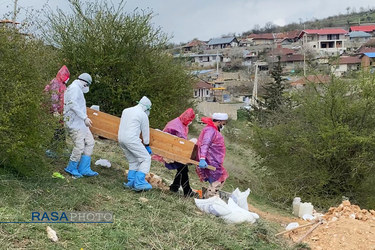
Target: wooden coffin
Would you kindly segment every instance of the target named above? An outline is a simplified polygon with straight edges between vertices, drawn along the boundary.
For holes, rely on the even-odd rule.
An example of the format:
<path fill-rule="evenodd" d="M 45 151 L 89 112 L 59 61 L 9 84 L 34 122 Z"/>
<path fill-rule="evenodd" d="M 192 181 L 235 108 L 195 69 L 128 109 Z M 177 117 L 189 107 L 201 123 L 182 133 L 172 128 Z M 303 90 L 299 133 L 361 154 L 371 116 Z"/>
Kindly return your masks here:
<path fill-rule="evenodd" d="M 179 162 L 183 164 L 190 164 L 197 165 L 200 163 L 195 160 L 196 150 L 196 145 L 192 142 L 188 140 L 183 139 L 155 129 L 150 128 L 150 146 L 154 154 L 158 155 L 162 157 L 167 158 L 173 161 Z M 91 119 L 92 123 L 91 132 L 102 137 L 113 140 L 118 141 L 118 131 L 120 122 L 120 118 L 112 115 L 89 108 L 87 108 L 87 116 Z M 212 170 L 216 170 L 216 168 L 212 166 L 208 166 L 208 169 Z"/>

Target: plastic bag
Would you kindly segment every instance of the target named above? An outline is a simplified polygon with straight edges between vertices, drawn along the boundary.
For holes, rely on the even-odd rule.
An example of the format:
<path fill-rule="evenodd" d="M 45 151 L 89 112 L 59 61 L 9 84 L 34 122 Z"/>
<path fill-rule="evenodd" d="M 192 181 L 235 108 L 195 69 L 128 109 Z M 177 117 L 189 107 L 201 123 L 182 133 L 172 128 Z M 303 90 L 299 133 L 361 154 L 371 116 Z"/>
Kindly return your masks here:
<path fill-rule="evenodd" d="M 112 167 L 111 166 L 111 164 L 108 160 L 104 159 L 100 159 L 96 161 L 95 164 L 96 165 L 102 166 L 108 168 Z"/>
<path fill-rule="evenodd" d="M 249 188 L 246 191 L 242 192 L 237 188 L 232 192 L 231 197 L 236 204 L 240 207 L 248 211 L 248 207 L 247 198 L 251 192 Z"/>
<path fill-rule="evenodd" d="M 232 198 L 229 198 L 228 202 L 228 206 L 231 211 L 231 213 L 221 217 L 222 218 L 228 223 L 239 223 L 246 222 L 255 223 L 257 218 L 259 218 L 259 217 L 256 213 L 252 213 L 240 207 L 236 204 Z"/>
<path fill-rule="evenodd" d="M 287 225 L 286 230 L 291 230 L 296 228 L 299 227 L 299 223 L 297 222 L 293 222 L 291 223 L 290 223 Z"/>
<path fill-rule="evenodd" d="M 231 211 L 228 207 L 228 203 L 227 205 L 223 200 L 216 196 L 215 196 L 208 199 L 194 199 L 195 201 L 196 206 L 202 211 L 208 213 L 213 214 L 216 216 L 223 216 L 227 215 L 231 213 Z"/>

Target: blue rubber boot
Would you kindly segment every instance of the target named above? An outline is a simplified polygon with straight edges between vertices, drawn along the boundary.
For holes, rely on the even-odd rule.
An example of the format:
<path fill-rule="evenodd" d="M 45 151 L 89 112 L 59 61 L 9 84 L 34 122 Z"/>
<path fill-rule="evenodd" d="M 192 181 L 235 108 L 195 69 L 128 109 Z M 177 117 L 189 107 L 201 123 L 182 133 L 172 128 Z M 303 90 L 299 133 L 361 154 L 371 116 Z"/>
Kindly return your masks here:
<path fill-rule="evenodd" d="M 151 189 L 152 187 L 145 179 L 145 174 L 143 172 L 139 172 L 137 171 L 135 176 L 134 189 L 132 190 L 139 191 L 147 191 Z"/>
<path fill-rule="evenodd" d="M 82 176 L 79 172 L 77 168 L 78 162 L 73 161 L 69 161 L 68 165 L 64 170 L 68 173 L 77 178 L 83 177 Z"/>
<path fill-rule="evenodd" d="M 134 188 L 135 177 L 137 172 L 138 171 L 133 170 L 129 170 L 128 173 L 127 178 L 128 182 L 126 183 L 124 182 L 123 184 L 125 188 L 129 188 L 130 189 Z"/>
<path fill-rule="evenodd" d="M 91 164 L 91 156 L 83 155 L 82 154 L 81 159 L 78 168 L 79 173 L 84 176 L 96 176 L 99 174 L 96 172 L 91 170 L 90 166 Z"/>

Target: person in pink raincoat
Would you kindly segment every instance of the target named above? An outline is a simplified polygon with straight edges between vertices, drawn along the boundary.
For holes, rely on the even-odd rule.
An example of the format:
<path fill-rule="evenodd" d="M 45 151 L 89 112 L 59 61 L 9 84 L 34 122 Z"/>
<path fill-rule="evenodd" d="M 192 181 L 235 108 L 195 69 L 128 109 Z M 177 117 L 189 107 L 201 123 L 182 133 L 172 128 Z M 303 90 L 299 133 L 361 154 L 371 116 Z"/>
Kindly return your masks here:
<path fill-rule="evenodd" d="M 192 197 L 197 194 L 191 189 L 189 182 L 188 170 L 188 166 L 177 162 L 173 162 L 171 163 L 165 163 L 165 167 L 171 170 L 176 168 L 177 172 L 173 182 L 170 186 L 170 191 L 174 192 L 178 192 L 180 186 L 182 186 L 184 196 L 188 197 Z M 168 122 L 163 131 L 167 133 L 171 134 L 184 139 L 187 139 L 188 131 L 188 126 L 191 124 L 195 117 L 195 114 L 192 108 L 189 108 L 183 113 L 178 117 Z"/>
<path fill-rule="evenodd" d="M 52 157 L 56 157 L 56 153 L 51 150 L 55 150 L 58 142 L 61 141 L 65 141 L 65 132 L 63 119 L 64 99 L 64 94 L 66 90 L 66 84 L 70 77 L 70 73 L 67 67 L 65 65 L 61 67 L 56 76 L 50 83 L 45 86 L 44 91 L 50 99 L 50 107 L 49 109 L 52 114 L 57 117 L 60 117 L 60 124 L 55 130 L 54 137 L 51 144 L 51 148 L 46 151 L 47 156 Z"/>
<path fill-rule="evenodd" d="M 201 181 L 209 182 L 209 186 L 206 193 L 205 198 L 208 198 L 216 194 L 223 186 L 225 181 L 229 176 L 226 170 L 223 165 L 224 160 L 226 151 L 224 140 L 224 138 L 220 132 L 224 127 L 228 119 L 228 115 L 225 113 L 215 113 L 212 115 L 212 119 L 208 117 L 203 117 L 202 120 L 203 123 L 207 124 L 200 133 L 197 144 L 198 148 L 199 166 L 195 169 Z M 215 171 L 207 169 L 208 164 L 216 168 Z"/>
<path fill-rule="evenodd" d="M 45 86 L 44 91 L 45 92 L 49 94 L 51 99 L 50 98 L 51 104 L 50 111 L 55 115 L 62 115 L 64 106 L 64 94 L 66 90 L 66 84 L 68 81 L 70 77 L 70 73 L 67 67 L 64 64 L 58 72 L 56 76 L 50 83 Z"/>

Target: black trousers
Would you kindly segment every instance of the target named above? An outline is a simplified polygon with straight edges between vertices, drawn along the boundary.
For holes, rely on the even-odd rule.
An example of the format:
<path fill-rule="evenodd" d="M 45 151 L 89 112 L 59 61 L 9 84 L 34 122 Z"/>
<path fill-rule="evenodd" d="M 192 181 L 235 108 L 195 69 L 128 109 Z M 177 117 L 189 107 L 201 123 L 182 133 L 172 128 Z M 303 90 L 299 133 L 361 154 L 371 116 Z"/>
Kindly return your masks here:
<path fill-rule="evenodd" d="M 192 191 L 189 182 L 188 170 L 188 166 L 180 163 L 176 163 L 180 166 L 177 168 L 177 172 L 176 174 L 173 182 L 170 186 L 170 190 L 176 193 L 181 185 L 184 193 L 184 195 L 188 195 L 192 193 Z"/>

